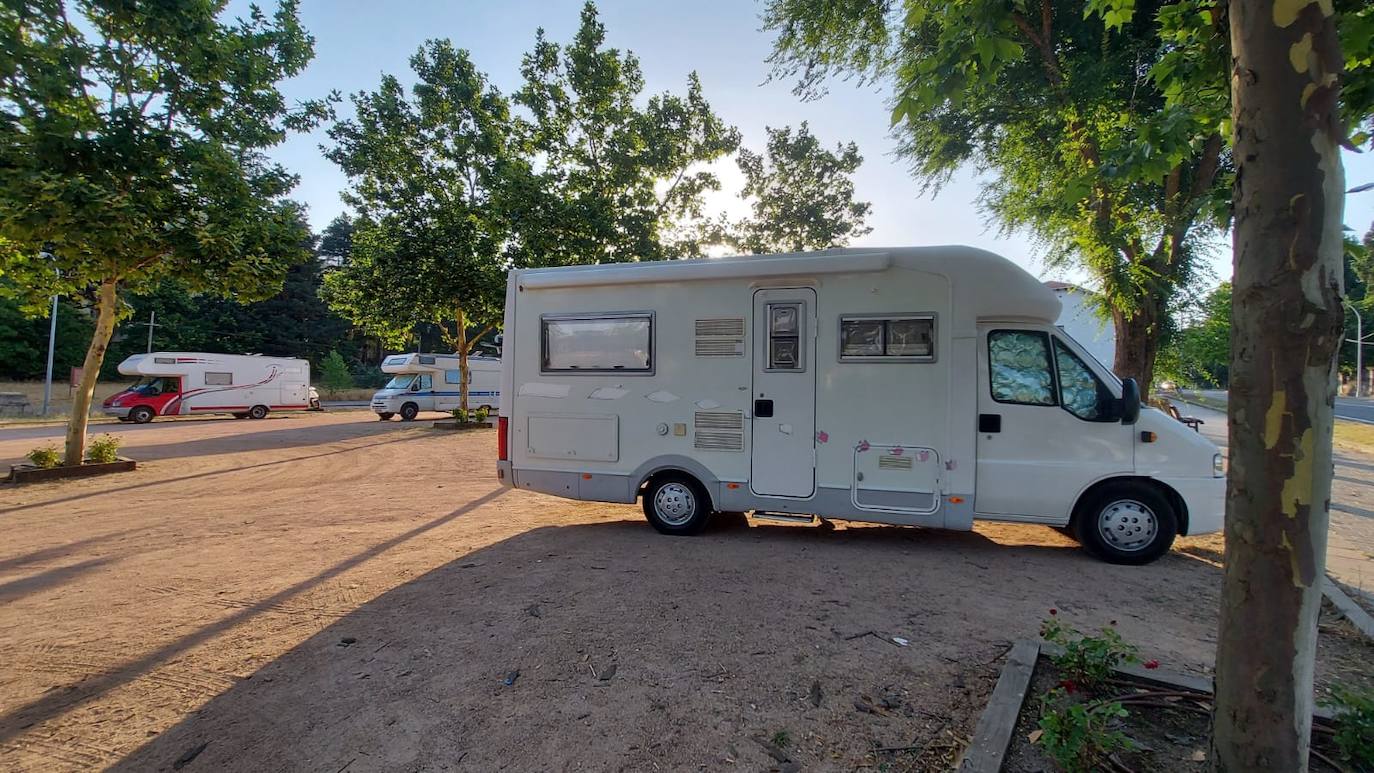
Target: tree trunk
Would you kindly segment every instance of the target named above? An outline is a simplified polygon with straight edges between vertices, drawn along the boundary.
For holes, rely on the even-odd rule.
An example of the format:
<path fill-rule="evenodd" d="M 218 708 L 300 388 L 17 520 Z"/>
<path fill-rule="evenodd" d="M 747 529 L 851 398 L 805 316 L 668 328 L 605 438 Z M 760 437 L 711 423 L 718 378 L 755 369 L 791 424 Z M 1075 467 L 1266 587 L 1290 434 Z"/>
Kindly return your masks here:
<path fill-rule="evenodd" d="M 1123 312 L 1113 309 L 1112 314 L 1116 338 L 1113 371 L 1122 378 L 1132 378 L 1136 380 L 1140 389 L 1142 400 L 1148 398 L 1159 348 L 1160 323 L 1163 318 L 1163 302 L 1158 297 L 1141 298 L 1140 306 L 1131 317 L 1126 316 Z"/>
<path fill-rule="evenodd" d="M 463 416 L 468 417 L 470 374 L 468 360 L 467 321 L 463 308 L 459 305 L 456 312 L 457 329 L 456 334 L 456 349 L 459 356 L 460 386 L 460 409 Z"/>
<path fill-rule="evenodd" d="M 115 325 L 117 297 L 115 279 L 102 282 L 98 289 L 97 314 L 95 329 L 84 360 L 82 379 L 75 393 L 66 435 L 64 464 L 73 466 L 82 464 L 88 424 L 88 416 L 96 384 Z"/>
<path fill-rule="evenodd" d="M 1331 474 L 1335 359 L 1342 331 L 1342 239 L 1343 181 L 1335 107 L 1341 58 L 1328 4 L 1230 0 L 1233 67 L 1234 227 L 1234 294 L 1229 406 L 1230 472 L 1227 490 L 1225 564 L 1216 670 L 1213 762 L 1217 771 L 1307 770 L 1311 723 L 1316 626 L 1324 569 Z"/>

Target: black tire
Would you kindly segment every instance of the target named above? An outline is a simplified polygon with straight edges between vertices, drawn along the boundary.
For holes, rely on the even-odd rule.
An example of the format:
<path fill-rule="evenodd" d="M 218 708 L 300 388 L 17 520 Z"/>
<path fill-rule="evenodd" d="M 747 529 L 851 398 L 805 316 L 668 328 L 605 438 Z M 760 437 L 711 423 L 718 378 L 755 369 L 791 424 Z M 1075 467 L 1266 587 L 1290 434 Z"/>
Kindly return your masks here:
<path fill-rule="evenodd" d="M 1169 551 L 1178 532 L 1178 515 L 1167 497 L 1154 486 L 1139 481 L 1120 481 L 1103 486 L 1082 502 L 1075 515 L 1076 537 L 1082 546 L 1101 559 L 1113 564 L 1132 565 L 1149 564 Z"/>
<path fill-rule="evenodd" d="M 130 410 L 128 416 L 128 420 L 137 424 L 145 424 L 151 422 L 156 414 L 152 408 L 147 406 L 137 406 Z"/>
<path fill-rule="evenodd" d="M 232 414 L 233 418 L 241 420 L 246 419 L 250 416 L 247 412 L 236 412 Z"/>
<path fill-rule="evenodd" d="M 712 514 L 710 499 L 703 487 L 690 477 L 683 475 L 662 475 L 651 481 L 645 490 L 642 499 L 643 509 L 650 524 L 660 533 L 681 536 L 697 534 L 705 528 Z"/>
<path fill-rule="evenodd" d="M 403 421 L 413 421 L 418 414 L 419 410 L 417 404 L 408 402 L 402 405 L 400 411 L 400 416 Z"/>
<path fill-rule="evenodd" d="M 248 413 L 249 418 L 256 420 L 264 419 L 268 414 L 269 410 L 267 406 L 261 405 L 254 405 Z"/>
<path fill-rule="evenodd" d="M 390 412 L 383 412 L 378 414 L 379 421 L 388 421 L 393 418 L 395 414 Z"/>

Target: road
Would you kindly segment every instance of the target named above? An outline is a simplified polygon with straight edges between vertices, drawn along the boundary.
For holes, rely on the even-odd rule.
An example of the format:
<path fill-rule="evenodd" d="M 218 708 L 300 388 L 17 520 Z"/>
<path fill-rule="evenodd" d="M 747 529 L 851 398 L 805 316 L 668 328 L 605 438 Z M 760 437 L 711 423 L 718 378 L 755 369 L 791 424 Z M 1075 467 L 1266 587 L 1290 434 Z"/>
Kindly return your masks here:
<path fill-rule="evenodd" d="M 1363 398 L 1337 397 L 1335 406 L 1337 418 L 1369 424 L 1374 424 L 1374 399 Z M 1223 403 L 1227 400 L 1227 392 L 1223 390 L 1202 390 L 1192 391 L 1186 390 L 1182 393 L 1185 397 L 1189 395 L 1200 395 L 1211 400 L 1217 400 Z"/>

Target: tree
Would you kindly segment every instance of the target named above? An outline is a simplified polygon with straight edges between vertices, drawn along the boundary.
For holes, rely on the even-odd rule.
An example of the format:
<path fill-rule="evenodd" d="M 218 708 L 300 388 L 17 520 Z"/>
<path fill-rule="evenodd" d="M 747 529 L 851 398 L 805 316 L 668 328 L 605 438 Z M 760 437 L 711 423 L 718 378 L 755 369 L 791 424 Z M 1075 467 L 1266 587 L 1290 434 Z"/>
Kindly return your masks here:
<path fill-rule="evenodd" d="M 1217 658 L 1213 745 L 1217 771 L 1307 770 L 1311 722 L 1317 618 L 1322 598 L 1332 466 L 1333 399 L 1336 357 L 1342 335 L 1342 218 L 1344 185 L 1340 146 L 1348 141 L 1340 107 L 1342 58 L 1331 3 L 1231 0 L 1229 14 L 1234 72 L 1232 129 L 1236 163 L 1234 250 L 1234 309 L 1229 410 L 1230 456 L 1225 537 L 1225 565 Z"/>
<path fill-rule="evenodd" d="M 95 323 L 67 431 L 65 463 L 81 464 L 91 398 L 111 335 L 122 312 L 119 295 L 169 277 L 194 290 L 251 299 L 272 295 L 286 267 L 307 257 L 300 207 L 283 198 L 296 181 L 261 152 L 281 141 L 289 131 L 307 128 L 328 112 L 328 101 L 312 101 L 290 110 L 276 84 L 302 70 L 313 54 L 313 40 L 297 22 L 297 0 L 284 0 L 270 18 L 254 6 L 248 17 L 228 24 L 218 18 L 222 3 L 175 3 L 150 6 L 85 1 L 69 9 L 66 0 L 15 0 L 0 8 L 0 233 L 4 293 L 19 298 L 29 312 L 42 313 L 51 294 L 87 300 L 95 309 Z"/>
<path fill-rule="evenodd" d="M 1040 0 L 970 0 L 958 3 L 918 0 L 905 3 L 769 0 L 764 12 L 765 27 L 777 33 L 772 59 L 777 76 L 796 77 L 802 96 L 818 96 L 831 75 L 856 75 L 867 81 L 891 83 L 894 131 L 917 176 L 935 190 L 957 169 L 969 164 L 987 176 L 979 203 L 992 219 L 1008 229 L 1027 228 L 1042 241 L 1048 263 L 1075 262 L 1091 272 L 1107 301 L 1117 335 L 1115 371 L 1149 386 L 1172 299 L 1195 275 L 1196 259 L 1228 225 L 1233 156 L 1226 142 L 1229 122 L 1228 20 L 1224 5 L 1210 0 Z M 1347 114 L 1357 114 L 1374 99 L 1374 14 L 1363 0 L 1332 0 L 1354 52 L 1347 60 Z"/>
<path fill-rule="evenodd" d="M 1223 282 L 1199 303 L 1192 323 L 1173 333 L 1161 352 L 1157 369 L 1160 375 L 1189 386 L 1224 387 L 1228 384 L 1232 306 L 1232 290 L 1229 282 Z"/>
<path fill-rule="evenodd" d="M 351 372 L 343 358 L 337 351 L 331 351 L 323 360 L 320 367 L 321 374 L 320 382 L 328 394 L 335 397 L 340 391 L 352 388 L 354 384 Z"/>
<path fill-rule="evenodd" d="M 766 129 L 768 138 L 765 152 L 761 154 L 743 148 L 739 152 L 737 163 L 746 180 L 740 197 L 752 200 L 752 216 L 733 226 L 732 246 L 751 253 L 799 251 L 844 246 L 851 238 L 872 232 L 864 223 L 872 207 L 869 203 L 856 201 L 852 176 L 863 162 L 856 143 L 838 144 L 834 151 L 826 150 L 804 121 L 795 133 L 790 127 Z"/>
<path fill-rule="evenodd" d="M 332 268 L 340 267 L 346 263 L 351 253 L 354 224 L 352 219 L 346 212 L 337 216 L 328 224 L 320 235 L 317 245 L 317 253 L 325 267 Z"/>
<path fill-rule="evenodd" d="M 0 297 L 0 377 L 14 379 L 39 379 L 45 376 L 50 322 L 48 316 L 36 317 L 25 313 L 16 301 Z M 88 341 L 92 331 L 90 320 L 79 306 L 68 301 L 60 303 L 54 359 L 54 378 L 64 378 L 69 368 L 81 365 L 86 347 L 81 342 Z"/>
<path fill-rule="evenodd" d="M 452 323 L 451 343 L 460 358 L 461 384 L 460 407 L 466 410 L 469 380 L 467 357 L 485 332 L 495 327 L 503 300 L 509 225 L 504 208 L 496 203 L 499 188 L 514 162 L 509 103 L 475 67 L 467 53 L 446 41 L 429 41 L 409 59 L 418 81 L 409 94 L 395 76 L 384 76 L 378 91 L 353 95 L 357 117 L 337 123 L 328 131 L 335 144 L 325 152 L 350 177 L 351 187 L 344 199 L 357 213 L 350 236 L 348 260 L 325 276 L 325 296 L 330 306 L 391 345 L 404 345 L 417 323 Z"/>
<path fill-rule="evenodd" d="M 529 160 L 523 175 L 510 180 L 506 202 L 515 226 L 513 261 L 522 265 L 565 265 L 659 259 L 670 256 L 665 235 L 676 219 L 700 215 L 702 193 L 721 187 L 716 176 L 701 166 L 736 150 L 740 134 L 717 117 L 704 97 L 696 73 L 689 74 L 687 95 L 657 94 L 640 107 L 644 82 L 637 57 L 605 46 L 605 29 L 590 1 L 582 9 L 581 24 L 572 42 L 564 46 L 548 41 L 540 28 L 533 49 L 522 61 L 523 85 L 513 99 L 532 116 L 519 124 L 523 154 Z"/>

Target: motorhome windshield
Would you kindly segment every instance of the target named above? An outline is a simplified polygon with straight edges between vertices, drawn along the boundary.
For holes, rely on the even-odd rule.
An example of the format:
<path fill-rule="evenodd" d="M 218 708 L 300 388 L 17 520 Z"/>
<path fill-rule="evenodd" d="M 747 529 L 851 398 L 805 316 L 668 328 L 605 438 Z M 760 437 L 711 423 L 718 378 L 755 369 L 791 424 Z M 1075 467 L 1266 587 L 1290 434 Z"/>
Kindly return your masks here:
<path fill-rule="evenodd" d="M 407 389 L 414 379 L 416 374 L 402 374 L 394 376 L 385 386 L 384 389 Z"/>
<path fill-rule="evenodd" d="M 174 393 L 178 391 L 177 378 L 159 377 L 145 377 L 131 387 L 128 391 L 146 395 L 155 395 L 167 393 Z"/>

